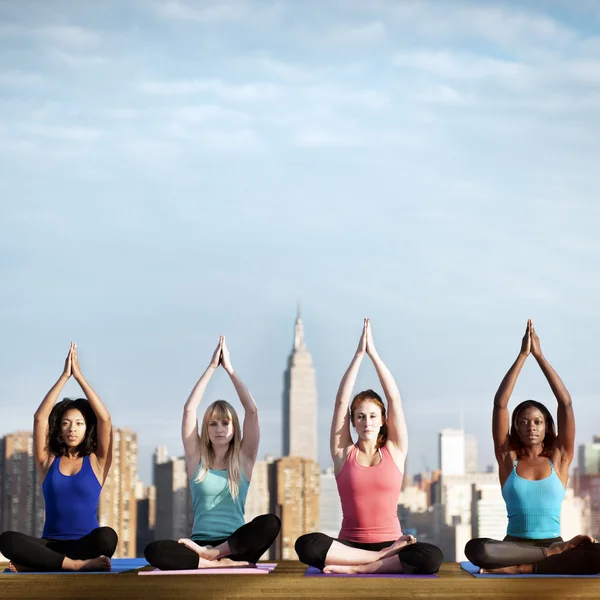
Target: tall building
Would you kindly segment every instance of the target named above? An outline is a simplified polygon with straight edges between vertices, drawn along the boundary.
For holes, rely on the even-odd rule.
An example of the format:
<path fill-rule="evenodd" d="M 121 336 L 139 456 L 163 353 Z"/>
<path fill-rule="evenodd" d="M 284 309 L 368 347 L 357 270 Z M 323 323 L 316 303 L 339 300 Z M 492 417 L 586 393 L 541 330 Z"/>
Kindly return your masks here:
<path fill-rule="evenodd" d="M 594 436 L 592 443 L 583 444 L 579 446 L 578 455 L 578 472 L 582 475 L 600 474 L 600 436 Z"/>
<path fill-rule="evenodd" d="M 443 429 L 439 435 L 439 461 L 442 477 L 447 476 L 464 475 L 466 471 L 466 453 L 465 436 L 463 430 L 447 429 Z"/>
<path fill-rule="evenodd" d="M 177 539 L 191 536 L 193 518 L 186 463 L 185 458 L 168 458 L 165 448 L 158 448 L 154 456 L 155 460 L 153 472 L 154 484 L 156 488 L 156 521 L 154 531 L 155 539 Z"/>
<path fill-rule="evenodd" d="M 465 434 L 465 473 L 474 473 L 479 471 L 478 464 L 478 441 L 476 435 L 472 434 Z"/>
<path fill-rule="evenodd" d="M 274 554 L 273 558 L 295 560 L 297 556 L 294 549 L 295 540 L 300 536 L 318 530 L 319 520 L 320 472 L 318 463 L 310 459 L 298 457 L 285 457 L 276 460 L 269 465 L 269 485 L 271 501 L 271 513 L 275 514 L 281 519 L 281 531 L 274 544 Z"/>
<path fill-rule="evenodd" d="M 28 431 L 19 431 L 0 438 L 0 531 L 15 530 L 37 537 L 41 537 L 44 518 L 44 506 L 40 480 L 33 452 L 33 433 Z"/>
<path fill-rule="evenodd" d="M 137 434 L 128 428 L 113 428 L 113 459 L 111 467 L 101 493 L 98 509 L 98 517 L 100 525 L 112 527 L 118 535 L 118 545 L 115 553 L 117 557 L 136 557 L 137 513 L 136 486 L 138 479 L 138 457 Z"/>
<path fill-rule="evenodd" d="M 249 522 L 258 516 L 269 513 L 270 509 L 269 484 L 268 476 L 269 472 L 268 467 L 273 460 L 268 457 L 265 461 L 256 461 L 252 474 L 252 478 L 246 499 L 245 508 L 245 523 Z"/>
<path fill-rule="evenodd" d="M 288 358 L 287 368 L 284 374 L 283 407 L 283 456 L 297 456 L 317 460 L 317 394 L 314 369 L 311 356 L 305 347 L 303 324 L 298 307 L 298 311 L 295 326 L 293 349 Z"/>
<path fill-rule="evenodd" d="M 319 518 L 319 524 L 318 531 L 322 532 L 336 539 L 340 531 L 343 516 L 341 504 L 333 468 L 330 467 L 321 472 L 320 487 Z"/>
<path fill-rule="evenodd" d="M 144 556 L 144 548 L 155 539 L 154 532 L 156 521 L 156 489 L 154 485 L 146 486 L 139 480 L 136 485 L 137 519 L 136 550 L 136 556 L 140 557 Z"/>

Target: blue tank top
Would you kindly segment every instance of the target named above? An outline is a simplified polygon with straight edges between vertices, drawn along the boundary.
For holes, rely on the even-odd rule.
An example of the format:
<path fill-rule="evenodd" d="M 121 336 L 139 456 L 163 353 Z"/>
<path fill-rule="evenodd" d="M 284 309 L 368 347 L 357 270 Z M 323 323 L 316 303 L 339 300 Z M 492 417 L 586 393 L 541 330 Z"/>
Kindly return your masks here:
<path fill-rule="evenodd" d="M 194 517 L 193 527 L 191 536 L 192 540 L 218 540 L 227 538 L 245 523 L 244 514 L 246 499 L 249 487 L 249 482 L 243 472 L 239 485 L 239 496 L 234 500 L 231 495 L 228 486 L 227 470 L 209 470 L 201 482 L 195 482 L 200 468 L 200 464 L 190 482 L 190 486 Z"/>
<path fill-rule="evenodd" d="M 506 504 L 508 516 L 508 523 L 507 534 L 511 536 L 533 539 L 545 539 L 560 537 L 560 523 L 561 507 L 566 491 L 550 460 L 551 472 L 550 476 L 541 480 L 528 480 L 521 477 L 516 473 L 518 461 L 517 459 L 509 476 L 502 487 L 502 495 Z"/>
<path fill-rule="evenodd" d="M 54 459 L 43 482 L 42 488 L 45 505 L 45 520 L 42 537 L 51 539 L 64 540 L 78 539 L 89 533 L 94 529 L 99 527 L 97 516 L 97 510 L 99 498 L 102 487 L 92 468 L 89 456 L 84 456 L 81 469 L 75 475 L 67 476 L 62 474 L 59 469 L 60 457 Z"/>

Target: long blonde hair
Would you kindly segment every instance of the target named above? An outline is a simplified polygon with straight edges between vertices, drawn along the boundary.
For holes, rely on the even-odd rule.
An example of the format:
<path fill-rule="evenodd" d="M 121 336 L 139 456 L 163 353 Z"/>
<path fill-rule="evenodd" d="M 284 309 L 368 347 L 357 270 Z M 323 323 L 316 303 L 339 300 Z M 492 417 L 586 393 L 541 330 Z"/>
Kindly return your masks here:
<path fill-rule="evenodd" d="M 205 478 L 214 460 L 214 451 L 208 433 L 208 425 L 211 420 L 230 420 L 233 425 L 234 432 L 225 456 L 227 467 L 228 487 L 233 500 L 239 496 L 239 484 L 242 475 L 239 456 L 242 435 L 238 417 L 234 408 L 226 400 L 217 400 L 207 408 L 203 418 L 200 436 L 200 467 L 195 481 L 200 482 Z"/>

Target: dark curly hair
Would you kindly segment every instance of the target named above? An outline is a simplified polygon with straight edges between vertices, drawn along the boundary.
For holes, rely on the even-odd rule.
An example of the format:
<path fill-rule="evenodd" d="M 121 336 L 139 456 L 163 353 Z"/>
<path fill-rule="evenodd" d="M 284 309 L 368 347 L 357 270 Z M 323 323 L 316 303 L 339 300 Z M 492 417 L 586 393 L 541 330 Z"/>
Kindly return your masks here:
<path fill-rule="evenodd" d="M 370 401 L 376 404 L 381 410 L 383 423 L 378 434 L 376 445 L 377 449 L 378 449 L 385 445 L 388 435 L 388 430 L 386 413 L 386 409 L 382 399 L 374 390 L 368 389 L 357 394 L 353 399 L 351 403 L 350 410 L 351 421 L 354 426 L 354 418 L 357 405 L 364 400 Z"/>
<path fill-rule="evenodd" d="M 511 422 L 511 427 L 509 437 L 511 447 L 518 455 L 522 453 L 524 446 L 518 434 L 516 425 L 520 415 L 526 408 L 536 408 L 542 413 L 545 423 L 545 436 L 543 442 L 543 449 L 541 454 L 544 456 L 549 456 L 557 436 L 553 416 L 549 411 L 542 403 L 532 400 L 528 400 L 521 403 L 513 410 Z"/>
<path fill-rule="evenodd" d="M 66 411 L 73 409 L 79 410 L 83 416 L 86 424 L 86 431 L 82 443 L 77 446 L 76 451 L 79 456 L 85 456 L 94 453 L 97 447 L 97 418 L 88 400 L 83 398 L 71 399 L 66 398 L 55 404 L 49 416 L 48 423 L 47 451 L 56 456 L 65 456 L 68 452 L 68 447 L 63 440 L 60 434 L 60 429 L 62 418 Z"/>

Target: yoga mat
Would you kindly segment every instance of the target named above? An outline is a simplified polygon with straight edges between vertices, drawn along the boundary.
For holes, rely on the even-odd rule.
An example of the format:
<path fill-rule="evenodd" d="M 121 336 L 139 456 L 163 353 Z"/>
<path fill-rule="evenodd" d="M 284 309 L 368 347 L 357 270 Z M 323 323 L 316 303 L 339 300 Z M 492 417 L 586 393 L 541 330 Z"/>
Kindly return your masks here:
<path fill-rule="evenodd" d="M 0 575 L 66 575 L 89 574 L 116 574 L 126 572 L 138 568 L 144 567 L 148 565 L 147 561 L 143 558 L 112 558 L 111 563 L 112 567 L 111 571 L 42 571 L 40 572 L 30 571 L 18 573 L 14 573 L 7 569 L 1 572 Z"/>
<path fill-rule="evenodd" d="M 231 567 L 209 568 L 186 570 L 159 570 L 159 569 L 144 571 L 139 571 L 137 575 L 230 575 L 234 574 L 263 575 L 269 574 L 277 565 L 277 563 L 259 563 L 254 567 Z"/>
<path fill-rule="evenodd" d="M 410 574 L 400 573 L 384 574 L 380 573 L 374 574 L 333 574 L 323 573 L 319 568 L 309 566 L 304 575 L 306 576 L 319 577 L 348 577 L 371 578 L 416 578 L 420 579 L 427 578 L 425 579 L 437 578 L 437 575 Z"/>
<path fill-rule="evenodd" d="M 464 561 L 460 563 L 462 569 L 477 578 L 503 579 L 510 578 L 590 578 L 600 578 L 600 574 L 590 575 L 575 575 L 553 574 L 482 574 L 478 573 L 479 567 L 467 561 Z"/>

